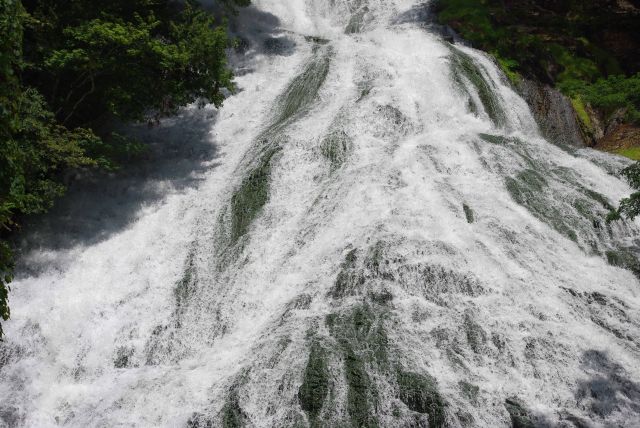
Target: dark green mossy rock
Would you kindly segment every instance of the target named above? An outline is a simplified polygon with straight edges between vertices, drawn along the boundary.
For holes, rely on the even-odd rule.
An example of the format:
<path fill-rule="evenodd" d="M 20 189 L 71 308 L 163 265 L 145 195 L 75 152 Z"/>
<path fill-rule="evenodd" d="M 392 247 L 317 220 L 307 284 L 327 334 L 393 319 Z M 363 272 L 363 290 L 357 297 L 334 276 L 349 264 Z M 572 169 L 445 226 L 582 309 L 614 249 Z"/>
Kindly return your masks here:
<path fill-rule="evenodd" d="M 506 116 L 500 105 L 498 100 L 491 87 L 487 82 L 478 67 L 470 56 L 463 52 L 453 47 L 451 49 L 452 54 L 451 58 L 453 78 L 459 88 L 466 92 L 464 79 L 468 80 L 475 89 L 483 106 L 484 110 L 496 126 L 503 126 L 506 122 Z M 478 110 L 476 105 L 475 110 Z"/>
<path fill-rule="evenodd" d="M 281 96 L 279 100 L 280 109 L 272 127 L 277 127 L 285 123 L 296 114 L 309 106 L 316 97 L 328 74 L 330 65 L 330 58 L 329 49 L 325 47 L 317 50 L 315 55 L 312 60 L 299 75 L 294 78 L 286 90 Z M 322 39 L 314 40 L 317 43 L 322 43 Z"/>
<path fill-rule="evenodd" d="M 134 349 L 126 347 L 119 347 L 116 352 L 116 355 L 114 359 L 114 368 L 125 368 L 129 367 L 134 353 Z M 1 369 L 1 364 L 0 367 Z"/>
<path fill-rule="evenodd" d="M 505 406 L 511 418 L 513 428 L 535 428 L 528 411 L 522 403 L 518 400 L 514 398 L 509 398 L 505 400 Z"/>
<path fill-rule="evenodd" d="M 347 408 L 351 422 L 353 427 L 366 427 L 371 428 L 379 426 L 377 418 L 374 404 L 377 398 L 377 392 L 367 372 L 364 361 L 349 346 L 345 346 L 345 359 L 344 366 L 348 389 L 347 396 Z"/>
<path fill-rule="evenodd" d="M 213 420 L 209 417 L 203 414 L 198 412 L 194 412 L 188 420 L 186 424 L 186 428 L 213 428 L 216 426 Z"/>
<path fill-rule="evenodd" d="M 397 379 L 400 400 L 412 411 L 428 415 L 429 423 L 430 428 L 445 427 L 445 411 L 446 403 L 438 391 L 436 381 L 430 376 L 399 370 L 397 374 Z"/>
<path fill-rule="evenodd" d="M 490 143 L 498 145 L 505 145 L 509 143 L 509 139 L 505 137 L 489 134 L 481 133 L 477 135 L 483 140 Z"/>
<path fill-rule="evenodd" d="M 368 7 L 365 6 L 353 13 L 345 29 L 345 34 L 355 34 L 361 32 L 365 24 L 364 20 L 365 16 L 368 12 Z"/>
<path fill-rule="evenodd" d="M 329 375 L 325 350 L 317 343 L 314 343 L 311 348 L 306 368 L 304 373 L 303 382 L 299 389 L 298 397 L 301 407 L 307 414 L 310 421 L 314 421 L 321 411 L 329 389 Z"/>
<path fill-rule="evenodd" d="M 368 304 L 362 304 L 353 308 L 345 314 L 338 315 L 334 314 L 327 317 L 326 322 L 332 336 L 337 342 L 343 358 L 345 375 L 347 387 L 347 401 L 346 406 L 351 425 L 357 427 L 378 427 L 379 423 L 376 413 L 378 394 L 376 386 L 369 373 L 373 370 L 384 373 L 389 366 L 388 355 L 389 341 L 382 322 L 384 313 L 382 309 Z"/>
<path fill-rule="evenodd" d="M 531 169 L 526 169 L 518 174 L 515 178 L 509 177 L 506 178 L 506 188 L 514 200 L 519 204 L 525 207 L 536 217 L 540 220 L 548 224 L 561 234 L 576 242 L 578 238 L 576 232 L 564 221 L 568 217 L 556 208 L 550 202 L 545 196 L 544 192 L 548 185 L 546 179 L 539 173 Z"/>
<path fill-rule="evenodd" d="M 237 392 L 233 391 L 229 396 L 225 404 L 222 409 L 222 428 L 240 428 L 245 427 L 247 418 L 246 415 L 240 406 Z"/>
<path fill-rule="evenodd" d="M 474 353 L 480 353 L 487 339 L 487 335 L 480 325 L 479 325 L 474 321 L 472 315 L 466 312 L 463 325 L 468 344 Z"/>
<path fill-rule="evenodd" d="M 337 131 L 333 131 L 325 137 L 320 147 L 322 155 L 330 162 L 332 169 L 337 169 L 343 164 L 347 157 L 348 152 L 350 148 L 350 139 L 344 131 L 341 130 Z"/>
<path fill-rule="evenodd" d="M 356 268 L 357 258 L 357 250 L 354 249 L 348 252 L 343 263 L 342 264 L 334 285 L 330 291 L 332 297 L 337 299 L 342 298 L 353 293 L 357 285 L 362 285 L 364 281 L 364 278 L 361 272 Z"/>
<path fill-rule="evenodd" d="M 375 364 L 381 367 L 385 367 L 388 363 L 388 350 L 389 342 L 381 317 L 383 315 L 375 311 L 368 303 L 354 307 L 348 314 L 342 315 L 331 314 L 327 317 L 326 321 L 332 335 L 345 350 L 350 349 L 362 350 L 362 355 L 368 363 Z"/>
<path fill-rule="evenodd" d="M 470 224 L 474 223 L 475 219 L 474 212 L 466 203 L 464 204 L 463 205 L 463 209 L 467 222 Z"/>
<path fill-rule="evenodd" d="M 244 179 L 240 187 L 233 195 L 231 201 L 231 239 L 234 243 L 241 237 L 246 234 L 251 223 L 256 218 L 260 211 L 267 202 L 269 195 L 269 182 L 271 170 L 271 163 L 274 156 L 279 150 L 279 148 L 272 148 L 263 153 L 256 167 L 250 171 L 249 175 Z"/>
<path fill-rule="evenodd" d="M 628 250 L 624 249 L 619 249 L 617 250 L 610 250 L 605 253 L 606 255 L 607 261 L 610 265 L 623 268 L 629 270 L 634 273 L 634 275 L 640 279 L 640 262 L 636 256 Z"/>
<path fill-rule="evenodd" d="M 465 381 L 460 381 L 458 385 L 460 389 L 462 396 L 469 400 L 472 404 L 477 405 L 478 401 L 479 391 L 479 387 L 475 385 Z"/>
<path fill-rule="evenodd" d="M 197 287 L 197 273 L 194 259 L 195 255 L 194 251 L 190 251 L 187 257 L 182 277 L 176 284 L 174 291 L 174 295 L 176 303 L 175 316 L 175 322 L 177 327 L 181 327 L 182 322 L 181 318 L 187 308 L 188 301 L 195 292 Z"/>
<path fill-rule="evenodd" d="M 598 203 L 605 209 L 608 211 L 612 210 L 614 208 L 609 201 L 605 196 L 595 191 L 588 189 L 584 188 L 580 188 L 582 192 L 589 197 L 594 201 Z"/>
<path fill-rule="evenodd" d="M 307 42 L 314 43 L 320 45 L 325 45 L 329 43 L 329 40 L 321 37 L 315 36 L 306 36 L 304 37 Z"/>

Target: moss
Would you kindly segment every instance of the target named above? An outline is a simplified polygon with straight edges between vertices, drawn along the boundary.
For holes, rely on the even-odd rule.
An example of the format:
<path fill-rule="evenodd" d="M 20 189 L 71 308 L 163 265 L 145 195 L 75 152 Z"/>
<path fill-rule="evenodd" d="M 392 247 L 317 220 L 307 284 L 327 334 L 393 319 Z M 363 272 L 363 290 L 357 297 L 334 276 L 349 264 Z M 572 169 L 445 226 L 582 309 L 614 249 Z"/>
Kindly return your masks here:
<path fill-rule="evenodd" d="M 279 148 L 273 148 L 264 152 L 259 161 L 257 166 L 252 169 L 232 197 L 231 202 L 231 238 L 232 242 L 236 242 L 239 238 L 246 234 L 250 225 L 259 213 L 268 200 L 269 194 L 269 182 L 271 170 L 271 164 L 273 157 L 279 150 Z"/>
<path fill-rule="evenodd" d="M 196 276 L 195 255 L 194 251 L 190 251 L 187 257 L 182 277 L 176 284 L 174 291 L 174 295 L 176 303 L 175 315 L 177 327 L 181 327 L 181 315 L 185 312 L 189 298 L 192 296 L 196 289 Z"/>
<path fill-rule="evenodd" d="M 453 79 L 461 89 L 465 87 L 464 79 L 468 80 L 475 89 L 478 95 L 486 113 L 497 126 L 502 126 L 506 121 L 506 117 L 500 106 L 499 102 L 492 89 L 485 79 L 478 67 L 470 56 L 456 48 L 452 48 L 451 52 Z"/>
<path fill-rule="evenodd" d="M 580 186 L 580 189 L 583 193 L 594 201 L 601 205 L 604 209 L 612 211 L 613 207 L 609 201 L 605 196 L 598 192 Z"/>
<path fill-rule="evenodd" d="M 341 130 L 332 132 L 325 137 L 321 145 L 321 154 L 330 162 L 332 169 L 337 169 L 343 164 L 346 159 L 350 146 L 350 139 L 344 131 Z"/>
<path fill-rule="evenodd" d="M 501 145 L 505 145 L 510 142 L 509 141 L 506 137 L 488 134 L 483 133 L 479 133 L 481 134 L 478 134 L 481 139 L 492 144 Z"/>
<path fill-rule="evenodd" d="M 345 314 L 341 315 L 334 314 L 327 317 L 327 324 L 332 335 L 337 341 L 344 360 L 344 368 L 347 386 L 347 409 L 352 426 L 365 427 L 375 427 L 379 424 L 376 414 L 378 395 L 376 386 L 368 372 L 375 370 L 385 370 L 388 366 L 388 339 L 382 321 L 380 312 L 368 304 L 362 304 L 355 307 Z"/>
<path fill-rule="evenodd" d="M 616 250 L 610 250 L 605 253 L 608 263 L 613 266 L 618 267 L 629 270 L 634 273 L 634 275 L 640 279 L 640 262 L 636 256 L 627 249 L 618 249 Z"/>
<path fill-rule="evenodd" d="M 632 160 L 640 161 L 640 147 L 631 147 L 629 148 L 619 149 L 614 152 L 617 154 L 626 157 Z"/>
<path fill-rule="evenodd" d="M 535 217 L 551 226 L 557 231 L 572 240 L 577 242 L 578 237 L 576 233 L 566 222 L 567 217 L 555 207 L 545 198 L 544 191 L 548 186 L 547 182 L 543 176 L 534 170 L 529 169 L 519 172 L 516 178 L 506 177 L 506 188 L 516 202 L 521 205 L 527 208 Z"/>
<path fill-rule="evenodd" d="M 474 223 L 475 219 L 473 210 L 465 203 L 464 205 L 463 203 L 463 209 L 467 222 L 470 224 Z"/>
<path fill-rule="evenodd" d="M 186 424 L 186 428 L 213 428 L 215 425 L 213 419 L 203 414 L 198 412 L 194 412 L 188 420 Z"/>
<path fill-rule="evenodd" d="M 580 96 L 575 96 L 571 98 L 571 103 L 575 111 L 578 118 L 583 126 L 584 126 L 586 130 L 593 131 L 593 124 L 590 116 L 586 110 L 586 108 Z"/>
<path fill-rule="evenodd" d="M 439 393 L 435 379 L 427 375 L 398 370 L 397 375 L 397 380 L 400 400 L 412 411 L 429 415 L 429 428 L 445 427 L 445 411 L 446 403 Z"/>
<path fill-rule="evenodd" d="M 317 52 L 312 60 L 299 75 L 295 77 L 279 100 L 280 111 L 275 121 L 273 126 L 277 127 L 286 122 L 297 113 L 307 108 L 316 97 L 328 74 L 330 65 L 330 56 L 329 51 L 326 47 L 321 49 Z"/>
<path fill-rule="evenodd" d="M 299 389 L 298 396 L 301 407 L 307 414 L 310 420 L 314 421 L 318 416 L 321 411 L 329 389 L 329 376 L 325 350 L 317 343 L 313 343 L 303 377 L 303 382 Z"/>
<path fill-rule="evenodd" d="M 469 400 L 473 405 L 478 405 L 479 387 L 475 385 L 465 381 L 460 381 L 458 385 L 461 392 L 462 396 Z"/>
<path fill-rule="evenodd" d="M 373 402 L 377 399 L 377 392 L 374 385 L 369 377 L 363 361 L 349 346 L 346 346 L 344 351 L 345 365 L 345 373 L 348 387 L 347 398 L 347 409 L 353 426 L 360 427 L 378 427 L 378 421 L 372 406 Z"/>
<path fill-rule="evenodd" d="M 368 8 L 365 6 L 356 11 L 351 17 L 345 29 L 345 34 L 354 34 L 359 33 L 362 31 L 364 24 L 364 18 L 367 12 L 368 12 Z"/>
<path fill-rule="evenodd" d="M 131 359 L 134 353 L 134 349 L 126 347 L 119 347 L 117 350 L 116 355 L 114 359 L 114 368 L 126 368 L 130 366 Z"/>
<path fill-rule="evenodd" d="M 222 409 L 222 428 L 241 428 L 246 426 L 246 415 L 240 406 L 239 402 L 239 398 L 236 391 L 232 391 L 226 401 Z"/>
<path fill-rule="evenodd" d="M 518 65 L 517 61 L 510 59 L 506 59 L 501 57 L 496 53 L 493 54 L 497 61 L 500 68 L 511 83 L 512 85 L 516 86 L 521 82 L 522 78 L 520 74 L 516 70 Z"/>
<path fill-rule="evenodd" d="M 479 353 L 486 342 L 486 334 L 480 325 L 476 323 L 470 313 L 465 313 L 463 328 L 464 329 L 468 344 L 475 353 Z"/>
<path fill-rule="evenodd" d="M 535 426 L 531 419 L 528 411 L 522 403 L 518 400 L 514 398 L 509 398 L 505 400 L 505 406 L 511 418 L 513 428 L 534 428 Z"/>
<path fill-rule="evenodd" d="M 329 43 L 329 40 L 321 37 L 315 36 L 306 36 L 304 37 L 307 42 L 314 43 L 320 45 L 325 45 Z"/>
<path fill-rule="evenodd" d="M 357 250 L 353 249 L 347 254 L 343 263 L 342 264 L 334 285 L 329 294 L 336 299 L 341 298 L 353 293 L 355 287 L 358 285 L 363 283 L 364 279 L 361 272 L 356 269 L 357 254 Z"/>

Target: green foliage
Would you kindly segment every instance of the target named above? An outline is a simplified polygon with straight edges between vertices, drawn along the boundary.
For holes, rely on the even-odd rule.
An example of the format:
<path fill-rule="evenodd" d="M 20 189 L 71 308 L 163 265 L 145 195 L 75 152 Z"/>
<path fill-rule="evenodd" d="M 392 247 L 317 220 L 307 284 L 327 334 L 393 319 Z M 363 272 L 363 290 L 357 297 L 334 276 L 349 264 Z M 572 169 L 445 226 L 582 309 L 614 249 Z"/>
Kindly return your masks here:
<path fill-rule="evenodd" d="M 627 180 L 631 187 L 635 189 L 640 189 L 640 163 L 634 163 L 621 171 L 621 175 Z"/>
<path fill-rule="evenodd" d="M 1 68 L 3 83 L 0 87 L 0 137 L 2 141 L 0 148 L 0 239 L 5 236 L 17 227 L 17 217 L 44 212 L 53 205 L 54 200 L 64 192 L 64 187 L 60 182 L 60 176 L 65 170 L 94 164 L 93 160 L 84 155 L 84 151 L 96 138 L 91 131 L 84 129 L 69 130 L 56 122 L 45 101 L 36 89 L 22 87 L 18 77 L 23 67 L 22 50 L 22 23 L 26 15 L 20 3 L 12 0 L 1 0 L 0 31 L 9 36 L 3 42 Z M 12 279 L 13 259 L 10 244 L 6 241 L 0 240 L 0 317 L 5 320 L 9 317 L 7 285 Z"/>
<path fill-rule="evenodd" d="M 620 75 L 609 76 L 608 78 L 602 78 L 593 83 L 583 80 L 569 79 L 560 83 L 560 87 L 565 93 L 579 97 L 593 106 L 602 110 L 607 116 L 619 109 L 625 109 L 628 121 L 640 124 L 640 73 L 633 76 L 627 77 Z"/>
<path fill-rule="evenodd" d="M 592 130 L 593 124 L 591 118 L 586 110 L 586 107 L 582 99 L 581 95 L 575 95 L 571 98 L 571 102 L 575 112 L 576 112 L 578 118 L 584 127 L 588 130 Z"/>
<path fill-rule="evenodd" d="M 519 65 L 518 61 L 512 59 L 508 59 L 502 58 L 496 51 L 493 55 L 496 59 L 500 67 L 503 72 L 507 77 L 512 84 L 517 85 L 521 81 L 521 77 L 518 71 Z"/>
<path fill-rule="evenodd" d="M 629 147 L 631 148 L 627 148 L 615 150 L 615 153 L 622 156 L 626 157 L 632 160 L 639 161 L 640 161 L 640 147 Z"/>
<path fill-rule="evenodd" d="M 548 83 L 556 83 L 565 93 L 610 113 L 619 108 L 627 108 L 631 119 L 638 120 L 639 76 L 623 77 L 620 65 L 611 52 L 598 46 L 593 39 L 594 34 L 610 23 L 595 3 L 587 2 L 572 2 L 547 10 L 537 2 L 532 6 L 524 6 L 524 2 L 511 4 L 498 0 L 437 0 L 436 10 L 440 22 L 451 26 L 476 47 L 491 53 L 497 60 L 501 68 L 512 82 L 517 83 L 521 74 Z M 628 27 L 638 25 L 624 21 Z M 583 115 L 579 112 L 583 121 L 587 123 Z"/>
<path fill-rule="evenodd" d="M 225 28 L 193 1 L 180 2 L 168 0 L 0 0 L 0 149 L 0 319 L 9 319 L 8 288 L 14 266 L 9 235 L 19 228 L 20 219 L 29 215 L 46 212 L 65 191 L 63 176 L 70 170 L 92 167 L 111 169 L 141 153 L 145 148 L 138 142 L 108 131 L 108 122 L 115 117 L 122 121 L 136 121 L 173 114 L 181 107 L 194 102 L 210 102 L 218 106 L 222 103 L 225 90 L 233 90 L 232 75 L 227 66 L 225 49 L 231 44 Z M 227 9 L 248 5 L 249 0 L 220 0 Z"/>
<path fill-rule="evenodd" d="M 15 96 L 19 91 L 19 82 L 16 75 L 21 64 L 22 50 L 22 21 L 24 13 L 20 3 L 14 0 L 0 0 L 0 52 L 0 239 L 12 221 L 12 208 L 14 203 L 8 199 L 6 193 L 10 191 L 9 170 L 14 162 L 12 158 L 14 154 L 10 148 L 13 144 L 11 140 L 12 130 L 18 120 L 18 101 Z M 0 318 L 7 320 L 10 315 L 8 300 L 9 284 L 12 280 L 13 260 L 11 249 L 7 242 L 0 240 Z M 2 327 L 0 323 L 0 340 L 2 337 Z"/>
<path fill-rule="evenodd" d="M 607 218 L 607 222 L 610 222 L 622 219 L 624 217 L 631 220 L 640 215 L 640 191 L 634 193 L 627 198 L 621 199 L 618 210 L 612 210 Z M 640 162 L 637 162 L 621 171 L 621 175 L 629 182 L 630 186 L 637 190 L 640 190 Z"/>
<path fill-rule="evenodd" d="M 142 120 L 150 114 L 173 114 L 179 107 L 198 100 L 206 100 L 220 106 L 223 99 L 222 88 L 232 90 L 231 73 L 227 67 L 225 50 L 231 43 L 223 26 L 216 25 L 213 17 L 190 0 L 181 6 L 175 1 L 124 0 L 91 2 L 86 0 L 69 1 L 70 5 L 50 0 L 38 0 L 33 4 L 32 17 L 26 29 L 27 35 L 39 49 L 28 49 L 26 57 L 31 64 L 26 71 L 27 80 L 47 88 L 45 95 L 62 124 L 73 126 L 96 122 L 113 115 L 125 120 Z"/>

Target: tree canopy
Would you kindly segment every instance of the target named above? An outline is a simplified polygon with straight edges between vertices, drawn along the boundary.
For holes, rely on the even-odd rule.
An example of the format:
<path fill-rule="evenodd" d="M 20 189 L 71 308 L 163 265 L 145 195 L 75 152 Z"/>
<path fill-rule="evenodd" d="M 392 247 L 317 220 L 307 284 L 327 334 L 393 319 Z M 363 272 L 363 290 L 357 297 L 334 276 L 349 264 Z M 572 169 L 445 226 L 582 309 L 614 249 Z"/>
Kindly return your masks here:
<path fill-rule="evenodd" d="M 222 105 L 226 91 L 233 91 L 233 77 L 227 63 L 226 51 L 232 44 L 224 22 L 218 22 L 194 0 L 0 0 L 0 165 L 0 318 L 7 320 L 9 316 L 8 293 L 14 267 L 12 250 L 7 238 L 19 228 L 21 219 L 28 215 L 47 211 L 65 190 L 62 178 L 65 171 L 78 168 L 115 167 L 120 152 L 131 150 L 131 142 L 110 133 L 108 125 L 114 121 L 141 121 L 173 114 L 181 107 L 196 102 Z M 251 0 L 219 0 L 219 4 L 229 13 L 239 6 L 247 6 Z"/>

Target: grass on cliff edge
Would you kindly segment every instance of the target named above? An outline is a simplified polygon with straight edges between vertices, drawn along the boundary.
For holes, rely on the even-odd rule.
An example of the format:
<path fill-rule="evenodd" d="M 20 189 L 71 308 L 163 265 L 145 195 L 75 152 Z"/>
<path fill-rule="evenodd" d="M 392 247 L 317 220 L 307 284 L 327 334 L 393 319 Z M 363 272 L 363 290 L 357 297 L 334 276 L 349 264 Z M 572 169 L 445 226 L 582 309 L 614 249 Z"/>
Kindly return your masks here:
<path fill-rule="evenodd" d="M 628 158 L 632 160 L 639 161 L 640 161 L 640 147 L 632 147 L 630 148 L 620 149 L 615 151 L 614 153 Z"/>

